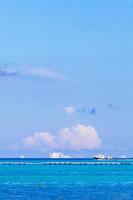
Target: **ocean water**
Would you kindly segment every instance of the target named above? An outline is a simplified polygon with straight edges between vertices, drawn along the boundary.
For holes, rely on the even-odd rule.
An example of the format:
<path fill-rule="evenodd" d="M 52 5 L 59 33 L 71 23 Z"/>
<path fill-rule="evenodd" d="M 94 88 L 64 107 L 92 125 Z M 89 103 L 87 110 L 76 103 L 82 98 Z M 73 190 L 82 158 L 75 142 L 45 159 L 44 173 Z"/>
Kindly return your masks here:
<path fill-rule="evenodd" d="M 72 159 L 68 160 L 34 159 L 0 159 L 0 200 L 133 200 L 133 159 L 123 160 L 117 160 L 119 159 L 108 161 L 95 161 L 91 159 Z"/>

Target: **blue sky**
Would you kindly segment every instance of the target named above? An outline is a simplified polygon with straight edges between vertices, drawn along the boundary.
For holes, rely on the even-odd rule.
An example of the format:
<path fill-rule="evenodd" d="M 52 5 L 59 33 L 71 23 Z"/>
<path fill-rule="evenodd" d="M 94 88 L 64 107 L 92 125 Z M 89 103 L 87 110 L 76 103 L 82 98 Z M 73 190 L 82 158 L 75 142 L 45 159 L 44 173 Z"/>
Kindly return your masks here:
<path fill-rule="evenodd" d="M 33 157 L 47 156 L 54 149 L 63 151 L 75 156 L 88 156 L 98 153 L 110 154 L 120 156 L 122 155 L 131 156 L 133 151 L 132 147 L 133 127 L 132 122 L 133 116 L 133 94 L 132 90 L 133 84 L 133 60 L 132 56 L 133 48 L 133 28 L 132 24 L 133 16 L 133 5 L 132 1 L 116 0 L 109 1 L 103 0 L 99 1 L 75 0 L 71 1 L 59 0 L 49 0 L 28 1 L 6 0 L 0 3 L 0 89 L 1 93 L 0 98 L 0 156 L 5 157 L 18 156 L 22 154 Z M 93 127 L 98 140 L 100 140 L 100 146 L 95 139 L 91 140 L 90 135 L 94 135 L 89 127 Z M 69 135 L 69 141 L 66 142 L 63 135 L 66 127 Z M 80 142 L 75 139 L 76 144 L 79 148 L 72 143 L 74 135 L 78 134 Z M 82 140 L 82 128 L 87 131 L 88 135 Z M 51 138 L 56 137 L 49 147 L 47 137 Z M 72 113 L 68 113 L 65 109 L 69 107 L 73 109 Z M 30 139 L 31 144 L 24 143 Z M 87 136 L 88 144 L 84 143 Z M 49 135 L 44 134 L 48 131 Z M 34 133 L 38 133 L 37 137 Z"/>

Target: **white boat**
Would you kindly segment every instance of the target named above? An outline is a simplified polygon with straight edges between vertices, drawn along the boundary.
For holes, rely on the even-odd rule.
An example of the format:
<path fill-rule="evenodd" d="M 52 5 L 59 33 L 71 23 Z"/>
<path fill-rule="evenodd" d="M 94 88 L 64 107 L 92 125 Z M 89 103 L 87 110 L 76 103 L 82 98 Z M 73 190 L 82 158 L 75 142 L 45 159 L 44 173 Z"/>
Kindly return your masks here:
<path fill-rule="evenodd" d="M 101 154 L 94 156 L 94 159 L 99 160 L 104 160 L 105 158 L 105 156 L 103 155 L 99 155 Z"/>
<path fill-rule="evenodd" d="M 104 157 L 106 156 L 100 154 L 93 157 L 93 158 L 97 160 L 111 160 L 113 158 L 110 156 Z"/>

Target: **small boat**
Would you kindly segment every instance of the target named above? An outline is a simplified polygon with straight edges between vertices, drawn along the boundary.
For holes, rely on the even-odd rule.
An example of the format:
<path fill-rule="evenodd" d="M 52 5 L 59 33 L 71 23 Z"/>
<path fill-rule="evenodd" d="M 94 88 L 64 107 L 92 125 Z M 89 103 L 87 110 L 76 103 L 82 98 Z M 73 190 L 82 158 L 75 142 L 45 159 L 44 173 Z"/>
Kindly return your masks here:
<path fill-rule="evenodd" d="M 112 157 L 110 156 L 105 157 L 104 155 L 97 155 L 93 157 L 95 160 L 112 160 Z"/>
<path fill-rule="evenodd" d="M 97 155 L 93 157 L 95 160 L 105 160 L 106 159 L 104 155 Z"/>

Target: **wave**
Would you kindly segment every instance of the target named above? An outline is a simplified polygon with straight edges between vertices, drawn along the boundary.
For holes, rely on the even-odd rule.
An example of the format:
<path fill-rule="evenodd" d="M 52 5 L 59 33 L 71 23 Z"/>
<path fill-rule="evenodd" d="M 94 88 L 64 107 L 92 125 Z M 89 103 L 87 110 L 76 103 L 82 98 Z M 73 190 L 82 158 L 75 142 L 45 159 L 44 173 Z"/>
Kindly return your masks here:
<path fill-rule="evenodd" d="M 109 162 L 102 162 L 104 161 L 97 162 L 99 161 L 93 162 L 54 162 L 56 161 L 50 162 L 23 162 L 25 161 L 19 162 L 14 162 L 16 161 L 10 162 L 6 161 L 4 162 L 0 162 L 0 165 L 133 165 L 133 162 L 115 162 L 117 161 Z"/>

